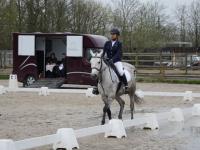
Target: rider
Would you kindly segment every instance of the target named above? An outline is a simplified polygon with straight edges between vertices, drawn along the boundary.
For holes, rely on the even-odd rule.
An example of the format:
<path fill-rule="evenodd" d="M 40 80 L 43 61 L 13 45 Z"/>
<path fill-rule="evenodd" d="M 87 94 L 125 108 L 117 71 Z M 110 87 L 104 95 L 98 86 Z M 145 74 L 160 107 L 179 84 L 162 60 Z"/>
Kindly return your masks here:
<path fill-rule="evenodd" d="M 117 70 L 120 77 L 120 80 L 124 83 L 125 87 L 125 90 L 127 90 L 128 86 L 127 80 L 125 74 L 122 62 L 121 63 L 122 57 L 122 43 L 118 40 L 120 35 L 120 31 L 117 29 L 115 28 L 110 31 L 111 36 L 111 40 L 106 42 L 104 46 L 102 58 L 103 56 L 104 58 L 106 53 L 107 57 L 106 57 L 109 62 L 115 66 Z M 94 94 L 98 94 L 99 93 L 97 88 L 94 88 L 93 92 Z"/>

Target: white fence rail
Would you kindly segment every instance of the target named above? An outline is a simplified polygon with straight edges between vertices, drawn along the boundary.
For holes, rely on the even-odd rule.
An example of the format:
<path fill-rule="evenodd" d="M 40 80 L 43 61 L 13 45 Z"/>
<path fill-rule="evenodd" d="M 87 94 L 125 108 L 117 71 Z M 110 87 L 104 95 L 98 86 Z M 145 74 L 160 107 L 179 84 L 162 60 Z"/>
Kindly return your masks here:
<path fill-rule="evenodd" d="M 82 94 L 86 94 L 86 96 L 91 97 L 96 96 L 92 94 L 92 88 L 84 89 L 48 89 L 47 87 L 37 88 L 13 88 L 5 87 L 0 85 L 0 95 L 3 94 L 4 94 L 7 92 L 34 92 L 39 93 L 39 95 L 47 96 L 48 95 L 51 93 L 59 93 Z M 139 90 L 135 92 L 139 97 L 143 98 L 146 96 L 156 96 L 163 97 L 161 96 L 170 97 L 183 97 L 184 100 L 187 100 L 192 101 L 194 97 L 195 98 L 200 98 L 200 93 L 193 93 L 192 91 L 178 92 L 161 92 L 143 91 Z"/>
<path fill-rule="evenodd" d="M 40 96 L 41 95 L 47 96 L 48 95 L 51 93 L 69 93 L 82 94 L 86 94 L 86 96 L 91 97 L 95 96 L 92 93 L 92 88 L 84 89 L 48 89 L 48 87 L 36 88 L 19 88 L 18 85 L 17 79 L 17 75 L 12 75 L 11 73 L 9 81 L 9 85 L 8 87 L 4 87 L 0 85 L 0 94 L 4 94 L 7 92 L 38 92 Z M 193 93 L 192 91 L 178 92 L 159 92 L 145 91 L 139 90 L 135 93 L 140 97 L 142 98 L 145 96 L 159 96 L 176 97 L 183 97 L 184 100 L 190 100 L 190 101 L 194 98 L 200 98 L 200 93 Z"/>
<path fill-rule="evenodd" d="M 53 144 L 53 143 L 58 141 L 57 134 L 52 134 L 54 135 L 49 135 L 45 136 L 32 138 L 19 141 L 15 141 L 14 144 L 15 144 L 16 150 L 22 150 L 29 149 L 37 147 L 41 147 L 41 146 Z"/>

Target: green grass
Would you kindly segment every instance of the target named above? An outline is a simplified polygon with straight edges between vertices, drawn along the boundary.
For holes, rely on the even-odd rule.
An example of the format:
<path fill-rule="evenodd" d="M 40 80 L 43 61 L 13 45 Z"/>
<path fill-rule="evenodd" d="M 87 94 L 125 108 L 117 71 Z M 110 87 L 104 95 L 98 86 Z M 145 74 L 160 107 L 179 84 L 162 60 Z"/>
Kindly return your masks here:
<path fill-rule="evenodd" d="M 9 79 L 9 75 L 0 75 L 0 80 L 5 80 Z"/>
<path fill-rule="evenodd" d="M 186 80 L 184 79 L 180 80 L 174 79 L 170 79 L 156 78 L 139 78 L 138 77 L 137 82 L 148 83 L 165 83 L 180 84 L 200 84 L 200 80 Z"/>

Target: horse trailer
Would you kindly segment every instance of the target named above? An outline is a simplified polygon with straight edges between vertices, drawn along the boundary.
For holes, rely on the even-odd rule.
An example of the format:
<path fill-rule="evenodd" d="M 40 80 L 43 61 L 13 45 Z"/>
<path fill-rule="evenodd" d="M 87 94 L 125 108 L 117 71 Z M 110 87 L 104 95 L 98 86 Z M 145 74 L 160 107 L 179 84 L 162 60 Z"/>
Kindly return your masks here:
<path fill-rule="evenodd" d="M 45 78 L 49 82 L 55 82 L 55 78 L 62 79 L 63 83 L 67 84 L 88 85 L 94 85 L 95 81 L 90 77 L 91 68 L 89 60 L 90 60 L 90 50 L 102 50 L 106 41 L 108 40 L 106 37 L 98 35 L 83 34 L 67 33 L 13 33 L 13 74 L 17 74 L 19 82 L 22 82 L 24 86 L 29 86 L 36 81 L 44 80 Z M 61 62 L 64 69 L 62 76 L 56 76 L 54 70 L 55 66 L 59 66 L 56 68 L 60 68 Z M 54 74 L 49 76 L 48 71 Z M 50 61 L 55 58 L 56 62 Z"/>

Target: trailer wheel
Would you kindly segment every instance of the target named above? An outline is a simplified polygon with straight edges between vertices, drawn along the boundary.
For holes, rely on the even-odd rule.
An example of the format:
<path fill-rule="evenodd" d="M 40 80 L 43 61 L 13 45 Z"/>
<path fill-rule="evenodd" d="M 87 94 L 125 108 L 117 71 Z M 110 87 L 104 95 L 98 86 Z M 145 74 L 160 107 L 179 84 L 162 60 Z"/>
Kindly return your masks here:
<path fill-rule="evenodd" d="M 23 84 L 24 87 L 30 86 L 32 84 L 36 81 L 36 78 L 32 75 L 28 75 L 24 81 Z"/>

